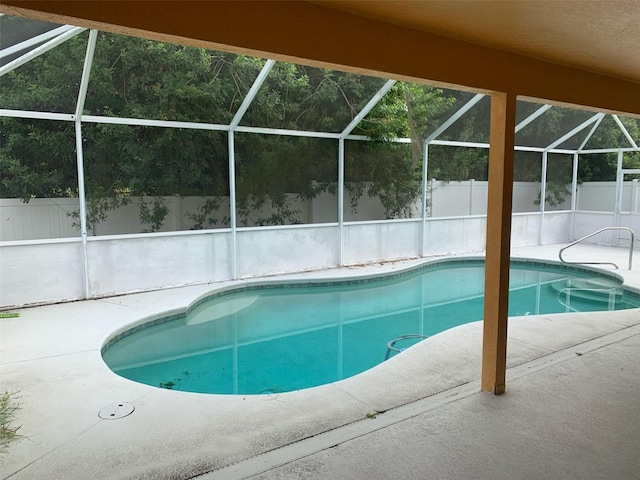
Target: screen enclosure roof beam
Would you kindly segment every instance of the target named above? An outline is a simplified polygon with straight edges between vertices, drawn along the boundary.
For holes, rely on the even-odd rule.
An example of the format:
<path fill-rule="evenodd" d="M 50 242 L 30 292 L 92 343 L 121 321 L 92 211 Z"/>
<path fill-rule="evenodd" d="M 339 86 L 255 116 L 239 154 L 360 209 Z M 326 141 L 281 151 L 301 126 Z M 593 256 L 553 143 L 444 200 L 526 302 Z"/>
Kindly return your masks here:
<path fill-rule="evenodd" d="M 65 1 L 3 0 L 0 12 L 64 24 L 71 24 L 113 32 L 264 57 L 365 74 L 375 74 L 396 80 L 415 81 L 446 87 L 461 88 L 478 93 L 507 92 L 523 99 L 566 105 L 577 105 L 604 112 L 640 115 L 640 74 L 632 79 L 611 76 L 603 71 L 591 71 L 585 66 L 554 63 L 545 59 L 466 41 L 308 2 L 272 1 L 227 1 L 205 2 L 188 0 L 159 2 L 142 0 L 134 2 L 119 0 Z"/>

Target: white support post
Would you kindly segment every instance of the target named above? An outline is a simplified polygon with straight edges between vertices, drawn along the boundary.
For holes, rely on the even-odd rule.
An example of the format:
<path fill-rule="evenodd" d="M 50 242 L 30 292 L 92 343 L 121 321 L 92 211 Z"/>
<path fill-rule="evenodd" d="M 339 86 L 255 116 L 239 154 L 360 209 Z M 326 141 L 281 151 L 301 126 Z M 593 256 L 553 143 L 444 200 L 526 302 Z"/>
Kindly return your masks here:
<path fill-rule="evenodd" d="M 344 266 L 344 188 L 345 152 L 345 139 L 362 120 L 375 106 L 393 86 L 397 82 L 394 80 L 388 80 L 376 93 L 356 116 L 352 120 L 339 135 L 338 140 L 338 144 L 339 148 L 338 153 L 338 214 L 339 236 L 339 266 Z"/>
<path fill-rule="evenodd" d="M 614 210 L 614 226 L 620 226 L 621 224 L 622 198 L 623 196 L 623 181 L 624 177 L 623 168 L 623 151 L 618 151 L 617 165 L 616 184 L 616 194 Z"/>
<path fill-rule="evenodd" d="M 235 131 L 268 75 L 275 64 L 275 60 L 267 60 L 244 99 L 233 118 L 228 127 L 229 180 L 230 198 L 230 223 L 232 240 L 231 241 L 231 273 L 232 279 L 236 280 L 238 276 L 237 269 L 237 259 L 238 255 L 237 240 L 237 225 L 235 169 Z"/>
<path fill-rule="evenodd" d="M 539 227 L 538 244 L 541 245 L 543 244 L 544 231 L 544 216 L 545 210 L 546 188 L 546 182 L 548 158 L 548 151 L 543 151 L 542 162 L 541 182 L 540 193 L 540 214 Z"/>
<path fill-rule="evenodd" d="M 578 183 L 578 178 L 579 155 L 578 153 L 574 153 L 573 157 L 572 176 L 571 201 L 571 228 L 570 235 L 572 242 L 575 238 L 575 215 L 577 207 Z"/>
<path fill-rule="evenodd" d="M 231 129 L 228 133 L 228 150 L 229 172 L 230 205 L 230 214 L 231 240 L 231 276 L 233 280 L 237 280 L 237 224 L 236 211 L 235 166 L 235 146 L 234 131 Z"/>
<path fill-rule="evenodd" d="M 80 220 L 82 247 L 83 267 L 83 279 L 84 299 L 90 298 L 91 293 L 90 289 L 88 247 L 87 214 L 84 167 L 83 147 L 82 136 L 82 114 L 84 107 L 92 64 L 98 33 L 95 29 L 90 32 L 76 106 L 75 119 L 76 158 L 77 162 L 78 187 L 80 214 Z"/>
<path fill-rule="evenodd" d="M 427 210 L 428 204 L 427 193 L 427 189 L 428 157 L 428 149 L 429 145 L 425 140 L 424 144 L 423 153 L 422 185 L 422 220 L 421 249 L 421 255 L 423 258 L 426 254 L 426 249 L 425 245 L 426 237 L 426 228 Z"/>
<path fill-rule="evenodd" d="M 434 193 L 436 186 L 436 178 L 432 176 L 430 183 L 431 184 L 430 191 L 430 198 L 431 202 L 429 206 L 429 216 L 433 218 L 434 204 Z"/>
<path fill-rule="evenodd" d="M 338 209 L 339 241 L 339 266 L 344 266 L 344 195 L 345 183 L 344 179 L 345 163 L 345 138 L 340 138 L 338 142 L 338 186 L 337 190 L 338 198 Z"/>
<path fill-rule="evenodd" d="M 88 255 L 87 224 L 87 216 L 86 197 L 84 177 L 84 164 L 82 142 L 82 127 L 80 121 L 75 121 L 75 128 L 76 150 L 78 185 L 80 223 L 82 247 L 83 281 L 83 293 L 84 299 L 88 299 L 90 295 L 89 266 Z"/>

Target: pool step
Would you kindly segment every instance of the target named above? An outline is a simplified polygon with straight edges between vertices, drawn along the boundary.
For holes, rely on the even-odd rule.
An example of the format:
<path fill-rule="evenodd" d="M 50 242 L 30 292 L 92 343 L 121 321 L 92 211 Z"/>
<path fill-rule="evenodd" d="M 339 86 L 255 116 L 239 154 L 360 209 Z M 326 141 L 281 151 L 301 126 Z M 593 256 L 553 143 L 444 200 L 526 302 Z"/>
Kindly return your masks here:
<path fill-rule="evenodd" d="M 620 284 L 614 280 L 598 277 L 586 279 L 564 279 L 549 283 L 551 288 L 555 290 L 558 294 L 569 297 L 575 297 L 596 302 L 608 303 L 612 300 L 617 301 L 622 298 L 623 292 Z"/>

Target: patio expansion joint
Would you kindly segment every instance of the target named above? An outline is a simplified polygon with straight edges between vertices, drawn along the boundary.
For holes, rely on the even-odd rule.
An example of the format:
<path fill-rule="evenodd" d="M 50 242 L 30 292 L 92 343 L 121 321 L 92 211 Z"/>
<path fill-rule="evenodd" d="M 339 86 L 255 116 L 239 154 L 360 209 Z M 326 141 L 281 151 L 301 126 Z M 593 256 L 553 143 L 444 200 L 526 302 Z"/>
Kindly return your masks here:
<path fill-rule="evenodd" d="M 640 358 L 640 352 L 634 352 L 630 351 L 627 349 L 623 349 L 619 348 L 614 345 L 609 345 L 611 346 L 606 347 L 617 352 L 634 356 Z"/>
<path fill-rule="evenodd" d="M 22 466 L 5 477 L 3 477 L 3 480 L 8 480 L 26 469 L 30 467 L 56 450 L 60 447 L 60 445 L 51 449 L 43 454 L 32 460 L 27 464 Z M 21 440 L 28 440 L 28 436 L 27 438 Z"/>
<path fill-rule="evenodd" d="M 534 347 L 546 351 L 545 355 L 551 354 L 555 352 L 552 348 L 546 347 L 542 345 L 535 343 L 522 339 L 509 336 L 508 339 L 508 343 L 513 346 L 512 342 L 516 342 L 530 347 Z M 529 361 L 528 359 L 524 362 Z M 514 366 L 516 365 L 512 365 L 512 367 Z"/>
<path fill-rule="evenodd" d="M 210 472 L 193 477 L 202 480 L 235 480 L 248 479 L 273 469 L 329 449 L 410 419 L 436 409 L 449 403 L 480 393 L 480 383 L 478 379 L 433 394 L 375 415 L 358 420 L 278 448 L 244 459 L 232 464 Z"/>
<path fill-rule="evenodd" d="M 356 402 L 364 407 L 369 410 L 378 413 L 382 413 L 384 412 L 377 409 L 373 406 L 366 402 L 367 401 L 362 400 L 342 387 L 336 383 L 333 383 L 334 388 L 335 387 L 343 393 L 345 394 Z"/>
<path fill-rule="evenodd" d="M 630 326 L 629 323 L 627 323 L 617 320 L 615 317 L 610 320 L 610 321 L 623 328 L 626 327 Z M 640 315 L 640 310 L 636 309 L 632 310 L 636 312 Z M 637 323 L 633 325 L 639 325 L 640 323 Z M 628 310 L 622 310 L 625 312 Z"/>
<path fill-rule="evenodd" d="M 568 361 L 573 360 L 585 354 L 607 347 L 614 345 L 618 342 L 635 336 L 640 335 L 640 324 L 629 326 L 620 329 L 583 342 L 577 343 L 563 348 L 550 354 L 538 357 L 532 360 L 511 367 L 507 369 L 508 381 L 520 378 L 552 366 Z"/>
<path fill-rule="evenodd" d="M 142 308 L 141 307 L 124 303 L 121 301 L 115 301 L 123 296 L 120 295 L 116 297 L 104 297 L 95 299 L 96 302 L 102 304 L 107 304 L 125 308 L 129 309 L 133 309 L 137 310 Z M 135 295 L 135 293 L 132 293 L 131 296 Z"/>
<path fill-rule="evenodd" d="M 83 354 L 95 352 L 100 352 L 100 348 L 95 348 L 93 349 L 83 350 L 65 353 L 56 354 L 30 358 L 23 359 L 11 361 L 6 361 L 0 362 L 0 365 L 6 365 L 4 366 L 15 365 L 30 362 L 70 356 Z"/>
<path fill-rule="evenodd" d="M 57 450 L 63 447 L 71 442 L 78 437 L 83 435 L 87 432 L 106 420 L 98 420 L 85 428 L 71 435 L 65 440 L 60 442 L 55 446 L 46 452 L 40 455 L 19 468 L 5 477 L 3 477 L 3 480 L 8 480 L 18 474 L 29 468 L 48 456 Z M 30 440 L 28 436 L 21 439 L 21 441 Z"/>

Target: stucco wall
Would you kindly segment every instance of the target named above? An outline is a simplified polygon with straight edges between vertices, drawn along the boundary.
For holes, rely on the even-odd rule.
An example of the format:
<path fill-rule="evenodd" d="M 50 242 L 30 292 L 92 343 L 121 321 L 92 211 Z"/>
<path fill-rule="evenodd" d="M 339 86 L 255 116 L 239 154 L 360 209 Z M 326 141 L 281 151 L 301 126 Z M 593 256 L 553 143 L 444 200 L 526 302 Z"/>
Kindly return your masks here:
<path fill-rule="evenodd" d="M 183 285 L 213 282 L 232 279 L 234 264 L 232 232 L 228 229 L 217 230 L 95 237 L 89 238 L 87 245 L 88 258 L 89 298 Z M 420 219 L 345 223 L 343 229 L 343 264 L 348 265 L 465 252 L 480 252 L 484 250 L 486 217 L 481 216 L 428 219 L 424 225 Z M 82 244 L 79 238 L 59 240 L 37 240 L 22 242 L 5 242 L 0 248 L 0 305 L 4 307 L 38 303 L 47 303 L 84 298 L 84 286 Z M 236 276 L 240 278 L 335 267 L 340 264 L 340 230 L 337 224 L 241 228 L 236 231 Z M 512 224 L 512 245 L 517 246 L 538 244 L 540 213 L 514 214 Z M 543 243 L 570 242 L 571 212 L 545 213 Z M 611 223 L 611 215 L 593 214 L 576 214 L 576 232 Z M 628 222 L 635 221 L 640 230 L 640 221 L 634 216 L 628 216 Z"/>
<path fill-rule="evenodd" d="M 89 272 L 89 297 L 95 297 L 177 286 L 233 279 L 233 235 L 229 229 L 206 231 L 96 237 L 90 238 L 87 244 Z M 428 219 L 425 224 L 415 219 L 380 222 L 349 222 L 343 226 L 343 264 L 349 265 L 464 252 L 482 252 L 485 247 L 486 218 L 481 216 Z M 82 244 L 79 238 L 58 240 L 36 240 L 25 242 L 5 242 L 0 248 L 0 306 L 10 306 L 80 299 L 84 296 Z M 336 267 L 340 264 L 340 230 L 338 224 L 322 224 L 281 227 L 241 228 L 236 233 L 236 277 L 241 278 Z M 547 212 L 542 219 L 542 244 L 565 243 L 616 223 L 615 214 L 599 212 L 565 212 Z M 536 245 L 539 241 L 541 220 L 540 213 L 523 213 L 512 215 L 512 246 Z M 589 243 L 619 246 L 629 246 L 629 235 L 625 232 L 607 232 L 589 240 Z M 619 223 L 640 233 L 640 215 L 620 214 Z M 636 248 L 640 248 L 640 239 L 636 239 Z"/>
<path fill-rule="evenodd" d="M 82 246 L 79 240 L 50 241 L 44 242 L 33 241 L 28 244 L 3 245 L 0 250 L 0 306 L 6 306 L 36 303 L 49 303 L 66 300 L 72 300 L 82 298 L 83 292 L 83 275 Z"/>

